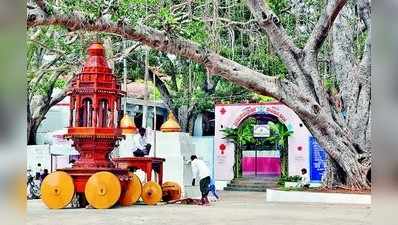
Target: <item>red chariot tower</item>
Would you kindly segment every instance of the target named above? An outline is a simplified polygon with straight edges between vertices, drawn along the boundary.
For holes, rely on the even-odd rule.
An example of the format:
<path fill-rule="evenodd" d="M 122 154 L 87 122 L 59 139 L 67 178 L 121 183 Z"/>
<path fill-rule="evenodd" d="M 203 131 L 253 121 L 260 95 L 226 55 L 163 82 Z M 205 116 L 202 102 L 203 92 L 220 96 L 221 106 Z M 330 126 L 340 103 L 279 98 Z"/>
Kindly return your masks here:
<path fill-rule="evenodd" d="M 121 107 L 120 99 L 123 94 L 114 74 L 109 67 L 105 58 L 105 49 L 100 43 L 94 43 L 88 49 L 88 58 L 81 72 L 77 74 L 71 85 L 70 91 L 67 93 L 70 97 L 70 118 L 68 132 L 65 137 L 73 140 L 74 146 L 80 154 L 80 157 L 74 166 L 79 167 L 91 168 L 114 167 L 109 159 L 108 155 L 113 149 L 122 135 L 122 131 L 118 125 Z"/>
<path fill-rule="evenodd" d="M 70 98 L 70 118 L 68 131 L 64 138 L 73 140 L 73 145 L 80 154 L 78 161 L 70 168 L 61 169 L 47 176 L 43 181 L 41 188 L 43 202 L 50 208 L 65 208 L 76 194 L 82 207 L 89 204 L 96 208 L 110 208 L 123 197 L 130 179 L 126 169 L 115 168 L 108 155 L 114 148 L 122 137 L 122 131 L 118 125 L 121 107 L 121 96 L 124 94 L 115 76 L 105 60 L 105 48 L 100 43 L 92 43 L 88 49 L 88 58 L 80 73 L 75 75 L 67 94 Z"/>

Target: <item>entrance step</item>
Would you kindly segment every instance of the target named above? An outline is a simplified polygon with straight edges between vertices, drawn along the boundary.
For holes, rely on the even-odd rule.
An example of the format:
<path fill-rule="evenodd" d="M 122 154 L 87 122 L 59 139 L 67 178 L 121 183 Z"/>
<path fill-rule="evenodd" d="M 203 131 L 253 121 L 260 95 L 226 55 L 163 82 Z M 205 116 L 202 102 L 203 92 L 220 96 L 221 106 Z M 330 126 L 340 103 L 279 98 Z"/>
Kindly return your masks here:
<path fill-rule="evenodd" d="M 278 178 L 276 177 L 245 177 L 241 178 L 237 178 L 232 180 L 224 189 L 224 190 L 229 191 L 250 191 L 265 192 L 267 188 L 276 188 L 277 186 L 277 182 Z"/>
<path fill-rule="evenodd" d="M 252 192 L 266 192 L 266 188 L 236 188 L 226 187 L 225 186 L 224 191 L 237 191 Z"/>
<path fill-rule="evenodd" d="M 265 181 L 261 182 L 257 181 L 237 181 L 233 180 L 232 182 L 231 180 L 231 184 L 244 185 L 263 185 L 267 186 L 268 185 L 272 185 L 277 183 L 277 181 Z"/>
<path fill-rule="evenodd" d="M 275 184 L 266 184 L 268 185 L 262 184 L 235 184 L 231 183 L 227 185 L 227 187 L 234 188 L 274 188 L 278 186 Z"/>
<path fill-rule="evenodd" d="M 236 178 L 233 180 L 240 180 L 245 181 L 243 180 L 250 181 L 265 181 L 272 180 L 274 181 L 278 179 L 278 176 L 253 176 L 251 177 L 246 177 Z"/>

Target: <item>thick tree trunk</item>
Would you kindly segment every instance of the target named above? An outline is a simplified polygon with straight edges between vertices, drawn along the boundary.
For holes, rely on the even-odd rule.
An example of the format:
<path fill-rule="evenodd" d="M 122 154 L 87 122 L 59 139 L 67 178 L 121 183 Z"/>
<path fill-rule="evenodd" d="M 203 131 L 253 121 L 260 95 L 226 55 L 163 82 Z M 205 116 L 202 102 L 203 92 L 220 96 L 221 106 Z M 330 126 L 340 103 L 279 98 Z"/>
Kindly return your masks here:
<path fill-rule="evenodd" d="M 189 106 L 186 105 L 184 105 L 178 108 L 178 121 L 180 124 L 182 131 L 187 133 L 191 133 L 192 129 L 192 120 L 193 114 L 192 116 L 194 106 L 187 107 Z"/>
<path fill-rule="evenodd" d="M 37 133 L 39 127 L 43 119 L 43 117 L 38 117 L 40 118 L 32 118 L 29 122 L 28 120 L 27 127 L 27 131 L 28 145 L 36 145 L 36 141 Z"/>
<path fill-rule="evenodd" d="M 369 169 L 370 169 L 370 165 L 364 165 L 361 163 L 369 160 L 370 155 L 366 155 L 362 156 L 359 148 L 351 138 L 349 134 L 343 131 L 332 118 L 328 118 L 320 107 L 317 118 L 313 118 L 312 116 L 307 116 L 302 113 L 309 113 L 307 112 L 300 112 L 297 108 L 296 110 L 306 126 L 319 143 L 326 151 L 332 160 L 338 165 L 334 166 L 339 168 L 339 174 L 344 173 L 341 177 L 345 177 L 345 179 L 335 180 L 335 185 L 343 185 L 353 189 L 366 189 L 370 188 L 370 184 L 368 182 L 366 177 Z M 306 106 L 311 108 L 311 105 Z"/>
<path fill-rule="evenodd" d="M 362 155 L 364 151 L 364 144 L 358 143 L 355 138 L 357 131 L 351 129 L 353 126 L 346 122 L 336 111 L 336 107 L 330 104 L 328 95 L 322 82 L 322 78 L 318 68 L 318 53 L 323 43 L 328 35 L 329 30 L 340 11 L 344 6 L 347 0 L 329 0 L 309 38 L 303 49 L 298 49 L 286 34 L 278 19 L 262 0 L 248 0 L 248 5 L 252 13 L 258 21 L 260 27 L 266 32 L 277 52 L 281 57 L 290 72 L 294 76 L 287 78 L 295 84 L 286 83 L 282 88 L 284 92 L 279 100 L 284 103 L 296 112 L 309 130 L 328 154 L 334 164 L 334 161 L 344 174 L 345 179 L 340 181 L 340 185 L 345 185 L 353 189 L 366 189 L 370 187 L 366 179 L 366 174 L 369 169 L 370 163 L 363 164 L 369 160 L 370 154 Z M 367 71 L 369 63 L 365 62 L 369 55 L 370 51 L 365 50 L 363 66 L 357 66 L 362 69 L 355 69 L 353 73 L 364 75 L 366 81 L 370 75 Z M 360 114 L 353 111 L 348 115 L 357 119 L 362 118 L 367 122 L 369 117 L 364 117 L 365 113 Z M 364 96 L 361 103 L 348 104 L 348 107 L 357 109 L 356 105 L 366 105 L 370 103 Z M 294 87 L 296 85 L 303 89 L 299 95 Z M 358 94 L 351 92 L 351 96 L 357 96 Z M 361 95 L 369 94 L 366 92 Z M 354 90 L 358 87 L 355 85 Z M 365 126 L 364 130 L 368 130 Z"/>
<path fill-rule="evenodd" d="M 190 114 L 188 124 L 188 128 L 187 132 L 192 135 L 193 135 L 194 129 L 194 124 L 197 117 L 197 114 L 195 113 L 191 113 L 191 116 Z"/>
<path fill-rule="evenodd" d="M 35 95 L 29 102 L 29 97 L 27 104 L 27 135 L 28 145 L 36 145 L 36 140 L 37 132 L 40 125 L 45 118 L 45 116 L 51 108 L 51 107 L 55 105 L 61 101 L 66 97 L 66 88 L 56 95 L 51 97 L 53 91 L 47 92 L 48 96 L 43 96 Z"/>
<path fill-rule="evenodd" d="M 181 128 L 183 132 L 192 133 L 190 126 L 191 120 L 191 116 L 192 118 L 191 112 L 187 106 L 182 106 L 178 108 L 175 108 L 172 101 L 172 97 L 169 90 L 168 89 L 164 82 L 157 76 L 155 76 L 155 79 L 156 85 L 162 97 L 164 104 L 167 106 L 168 110 L 172 112 L 180 124 Z M 151 68 L 150 70 L 150 74 L 154 73 Z"/>
<path fill-rule="evenodd" d="M 183 132 L 187 132 L 188 130 L 188 116 L 187 107 L 185 106 L 181 106 L 178 110 L 178 121 L 180 124 L 181 128 Z"/>

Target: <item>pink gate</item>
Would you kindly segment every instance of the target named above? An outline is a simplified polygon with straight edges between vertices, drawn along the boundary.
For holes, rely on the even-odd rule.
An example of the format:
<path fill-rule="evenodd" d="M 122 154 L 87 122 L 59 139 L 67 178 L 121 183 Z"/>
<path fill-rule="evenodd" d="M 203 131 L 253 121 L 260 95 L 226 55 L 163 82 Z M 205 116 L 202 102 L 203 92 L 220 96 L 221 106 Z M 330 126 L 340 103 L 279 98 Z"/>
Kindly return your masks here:
<path fill-rule="evenodd" d="M 245 176 L 280 176 L 280 162 L 279 151 L 259 151 L 249 150 L 244 150 L 242 157 L 242 175 Z"/>

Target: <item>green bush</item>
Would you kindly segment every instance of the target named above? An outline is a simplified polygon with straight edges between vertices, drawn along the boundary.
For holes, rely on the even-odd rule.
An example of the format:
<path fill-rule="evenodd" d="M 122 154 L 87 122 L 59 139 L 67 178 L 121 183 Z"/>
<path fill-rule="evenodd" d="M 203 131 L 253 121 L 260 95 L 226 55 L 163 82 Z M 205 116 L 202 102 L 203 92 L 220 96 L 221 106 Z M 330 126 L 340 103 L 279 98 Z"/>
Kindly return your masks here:
<path fill-rule="evenodd" d="M 301 177 L 297 175 L 295 176 L 282 176 L 278 178 L 277 184 L 280 186 L 284 186 L 285 182 L 297 182 L 301 180 Z"/>

